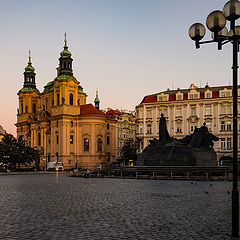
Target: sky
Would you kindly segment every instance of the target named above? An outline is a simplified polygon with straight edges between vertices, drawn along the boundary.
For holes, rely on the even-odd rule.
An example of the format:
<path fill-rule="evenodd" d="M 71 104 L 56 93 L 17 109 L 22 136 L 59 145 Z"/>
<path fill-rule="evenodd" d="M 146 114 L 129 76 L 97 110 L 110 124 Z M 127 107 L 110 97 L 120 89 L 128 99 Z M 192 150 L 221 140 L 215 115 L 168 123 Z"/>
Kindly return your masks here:
<path fill-rule="evenodd" d="M 17 92 L 23 87 L 23 73 L 28 61 L 28 51 L 31 50 L 32 62 L 35 68 L 37 88 L 42 92 L 44 86 L 55 78 L 59 55 L 63 48 L 64 42 L 64 35 L 66 31 L 69 49 L 72 54 L 74 75 L 78 80 L 88 96 L 87 103 L 94 103 L 95 93 L 98 87 L 101 109 L 107 108 L 133 110 L 140 103 L 144 96 L 163 91 L 167 89 L 188 88 L 192 82 L 199 87 L 204 87 L 207 82 L 209 86 L 232 85 L 231 69 L 232 61 L 231 44 L 224 46 L 222 51 L 217 51 L 217 44 L 202 45 L 200 49 L 196 50 L 193 42 L 188 35 L 188 29 L 195 22 L 205 23 L 207 15 L 213 10 L 221 10 L 227 1 L 221 0 L 120 0 L 32 0 L 0 0 L 1 7 L 0 22 L 0 47 L 1 51 L 0 64 L 1 79 L 0 104 L 0 124 L 8 133 L 16 134 L 16 116 L 18 104 Z M 210 39 L 210 34 L 208 30 L 205 39 Z"/>

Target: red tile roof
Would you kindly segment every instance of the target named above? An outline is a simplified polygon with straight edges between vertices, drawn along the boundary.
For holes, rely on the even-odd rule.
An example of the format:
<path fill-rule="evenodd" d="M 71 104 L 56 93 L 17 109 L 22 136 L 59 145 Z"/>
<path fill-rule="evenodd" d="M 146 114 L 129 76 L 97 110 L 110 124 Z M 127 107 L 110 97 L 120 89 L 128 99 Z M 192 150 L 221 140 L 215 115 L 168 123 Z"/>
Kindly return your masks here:
<path fill-rule="evenodd" d="M 81 105 L 80 114 L 81 115 L 101 115 L 106 116 L 105 113 L 104 113 L 100 111 L 91 104 L 87 104 L 85 105 Z"/>
<path fill-rule="evenodd" d="M 144 103 L 148 103 L 157 102 L 157 95 L 155 94 L 153 95 L 151 95 L 145 96 L 141 103 L 141 104 Z"/>
<path fill-rule="evenodd" d="M 116 114 L 119 115 L 123 114 L 123 113 L 117 110 L 114 110 L 112 109 L 106 112 L 107 115 L 112 115 Z"/>

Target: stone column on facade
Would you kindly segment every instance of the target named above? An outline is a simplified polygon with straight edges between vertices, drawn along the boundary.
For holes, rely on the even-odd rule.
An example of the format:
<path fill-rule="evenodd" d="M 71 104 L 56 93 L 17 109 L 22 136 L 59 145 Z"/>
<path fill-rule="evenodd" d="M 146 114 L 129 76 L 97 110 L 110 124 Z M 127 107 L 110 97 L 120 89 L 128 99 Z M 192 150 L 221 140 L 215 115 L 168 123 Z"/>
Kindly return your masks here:
<path fill-rule="evenodd" d="M 96 153 L 96 149 L 95 140 L 96 142 L 95 135 L 95 130 L 94 132 L 95 128 L 95 125 L 93 124 L 91 124 L 91 134 L 90 139 L 91 137 L 90 145 L 91 143 L 90 147 L 90 151 L 91 155 L 95 155 Z M 110 138 L 112 137 L 111 135 Z"/>
<path fill-rule="evenodd" d="M 31 147 L 34 147 L 34 131 L 35 130 L 31 129 Z"/>

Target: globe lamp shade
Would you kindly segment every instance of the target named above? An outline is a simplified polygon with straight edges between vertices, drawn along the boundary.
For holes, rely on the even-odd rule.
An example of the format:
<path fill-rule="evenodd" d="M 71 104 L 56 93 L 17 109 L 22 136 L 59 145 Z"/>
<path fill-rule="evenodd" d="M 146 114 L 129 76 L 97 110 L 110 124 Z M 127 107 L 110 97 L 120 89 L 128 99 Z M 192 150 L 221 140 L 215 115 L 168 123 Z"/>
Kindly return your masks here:
<path fill-rule="evenodd" d="M 229 37 L 232 38 L 234 36 L 238 38 L 239 40 L 240 36 L 240 26 L 236 26 L 235 29 L 235 33 L 232 31 L 234 30 L 230 30 L 228 34 Z"/>
<path fill-rule="evenodd" d="M 196 23 L 192 25 L 189 29 L 189 35 L 191 39 L 195 41 L 199 41 L 205 36 L 206 30 L 203 24 L 199 23 Z"/>
<path fill-rule="evenodd" d="M 231 0 L 225 4 L 223 9 L 223 13 L 225 17 L 228 21 L 232 21 L 237 20 L 240 16 L 240 2 L 237 0 Z"/>
<path fill-rule="evenodd" d="M 208 28 L 211 32 L 218 32 L 220 31 L 225 27 L 226 23 L 226 19 L 222 11 L 217 10 L 212 12 L 208 15 L 208 16 L 206 20 L 206 24 Z"/>
<path fill-rule="evenodd" d="M 220 37 L 227 37 L 228 35 L 228 30 L 225 26 L 222 30 L 217 33 L 217 36 Z M 213 40 L 215 39 L 214 35 L 215 35 L 213 31 L 211 35 L 211 36 Z"/>

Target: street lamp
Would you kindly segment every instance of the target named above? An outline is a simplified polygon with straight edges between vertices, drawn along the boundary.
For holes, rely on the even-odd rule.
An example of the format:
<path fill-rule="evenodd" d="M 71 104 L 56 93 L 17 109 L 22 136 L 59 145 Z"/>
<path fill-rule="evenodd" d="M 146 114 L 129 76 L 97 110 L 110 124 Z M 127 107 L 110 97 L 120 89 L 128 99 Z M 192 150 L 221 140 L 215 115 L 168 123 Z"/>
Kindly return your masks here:
<path fill-rule="evenodd" d="M 189 35 L 191 39 L 195 41 L 195 45 L 197 49 L 203 44 L 215 42 L 218 44 L 218 50 L 222 50 L 222 46 L 230 42 L 233 46 L 233 63 L 232 67 L 233 75 L 233 178 L 232 201 L 232 237 L 239 237 L 239 202 L 238 179 L 238 159 L 237 128 L 237 117 L 238 113 L 237 109 L 238 99 L 238 57 L 240 37 L 240 26 L 236 26 L 236 21 L 240 16 L 240 2 L 237 0 L 229 0 L 224 6 L 222 11 L 217 10 L 210 13 L 207 18 L 206 21 L 207 28 L 212 32 L 212 40 L 199 42 L 204 36 L 206 32 L 205 27 L 200 23 L 196 23 L 191 26 L 189 30 Z M 230 30 L 229 32 L 225 26 L 227 21 L 231 22 L 230 23 Z"/>

